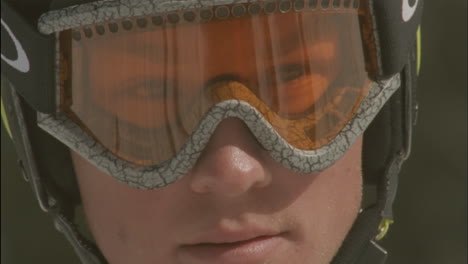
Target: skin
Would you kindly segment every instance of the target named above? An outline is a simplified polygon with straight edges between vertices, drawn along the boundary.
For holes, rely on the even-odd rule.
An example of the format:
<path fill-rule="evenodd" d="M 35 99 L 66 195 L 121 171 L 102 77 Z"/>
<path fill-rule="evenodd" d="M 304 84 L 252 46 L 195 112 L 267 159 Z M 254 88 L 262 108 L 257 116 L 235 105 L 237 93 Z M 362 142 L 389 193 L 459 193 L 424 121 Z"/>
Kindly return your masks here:
<path fill-rule="evenodd" d="M 221 122 L 201 156 L 192 170 L 176 183 L 161 189 L 148 191 L 138 190 L 121 183 L 100 171 L 76 154 L 72 155 L 89 225 L 99 247 L 109 262 L 113 264 L 126 263 L 142 263 L 192 264 L 205 263 L 186 252 L 187 244 L 195 243 L 213 230 L 240 230 L 249 225 L 254 225 L 280 234 L 280 240 L 269 253 L 258 258 L 240 259 L 228 256 L 216 263 L 299 264 L 308 263 L 321 264 L 329 263 L 338 250 L 355 219 L 360 207 L 362 188 L 361 155 L 362 139 L 358 139 L 345 155 L 331 167 L 317 174 L 300 174 L 281 167 L 262 149 L 246 126 L 238 119 L 230 118 Z"/>

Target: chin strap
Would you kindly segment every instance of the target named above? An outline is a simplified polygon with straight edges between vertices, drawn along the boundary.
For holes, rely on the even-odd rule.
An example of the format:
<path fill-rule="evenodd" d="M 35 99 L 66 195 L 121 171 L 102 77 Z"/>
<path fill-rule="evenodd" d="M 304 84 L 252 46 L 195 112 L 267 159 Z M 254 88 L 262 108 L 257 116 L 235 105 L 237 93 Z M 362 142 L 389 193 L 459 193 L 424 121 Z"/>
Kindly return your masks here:
<path fill-rule="evenodd" d="M 391 131 L 388 137 L 379 137 L 375 140 L 371 140 L 369 147 L 374 147 L 377 152 L 371 152 L 370 156 L 381 156 L 384 165 L 383 169 L 373 167 L 369 169 L 363 165 L 364 174 L 371 177 L 371 182 L 377 186 L 377 198 L 374 205 L 362 210 L 339 251 L 332 262 L 334 264 L 384 264 L 388 253 L 376 242 L 385 236 L 391 223 L 393 223 L 393 204 L 396 195 L 398 183 L 398 177 L 402 164 L 409 156 L 411 149 L 412 128 L 416 124 L 418 107 L 415 96 L 417 71 L 416 67 L 416 47 L 410 54 L 407 65 L 402 72 L 402 86 L 387 103 L 382 112 L 376 118 L 379 123 L 373 129 L 373 133 L 383 135 L 382 128 Z M 388 139 L 390 146 L 383 146 Z M 385 154 L 381 154 L 382 151 L 389 151 Z M 374 158 L 366 161 L 376 161 Z"/>
<path fill-rule="evenodd" d="M 363 254 L 358 258 L 357 263 L 361 263 L 365 264 L 369 263 L 370 264 L 383 264 L 386 262 L 387 256 L 387 251 L 380 246 L 375 241 L 371 240 L 368 246 L 365 250 Z"/>
<path fill-rule="evenodd" d="M 86 241 L 82 235 L 79 232 L 74 223 L 63 214 L 58 209 L 51 213 L 54 219 L 54 225 L 56 229 L 60 232 L 64 234 L 67 239 L 72 246 L 74 250 L 83 264 L 102 264 L 106 263 L 103 257 L 94 245 L 90 242 Z"/>
<path fill-rule="evenodd" d="M 381 224 L 387 222 L 392 221 L 392 206 L 397 187 L 396 179 L 404 160 L 402 155 L 398 155 L 390 164 L 385 172 L 385 176 L 377 187 L 378 191 L 377 204 L 376 204 L 361 211 L 357 219 L 349 233 L 340 250 L 333 260 L 332 264 L 384 264 L 387 257 L 387 251 L 376 243 L 380 235 L 380 239 L 389 228 Z"/>
<path fill-rule="evenodd" d="M 62 210 L 67 208 L 68 203 L 60 199 L 56 199 L 51 192 L 48 192 L 44 176 L 40 176 L 40 172 L 36 157 L 34 156 L 26 118 L 20 99 L 14 88 L 4 83 L 2 85 L 2 98 L 9 101 L 8 107 L 5 111 L 12 134 L 17 136 L 12 138 L 16 148 L 20 166 L 22 172 L 25 180 L 30 184 L 42 210 L 50 215 L 54 222 L 54 225 L 57 230 L 64 234 L 83 264 L 102 264 L 107 263 L 102 255 L 94 244 L 81 235 L 73 221 L 73 214 L 66 213 L 74 210 Z"/>
<path fill-rule="evenodd" d="M 398 155 L 390 165 L 386 173 L 385 189 L 381 198 L 378 199 L 384 199 L 382 207 L 378 206 L 380 210 L 379 216 L 374 217 L 381 220 L 377 230 L 377 234 L 364 246 L 362 252 L 354 262 L 350 262 L 348 263 L 365 264 L 381 264 L 385 263 L 387 256 L 387 251 L 376 242 L 380 240 L 384 237 L 388 230 L 389 226 L 393 221 L 393 214 L 392 207 L 395 196 L 396 195 L 397 187 L 398 174 L 404 161 L 403 155 Z"/>

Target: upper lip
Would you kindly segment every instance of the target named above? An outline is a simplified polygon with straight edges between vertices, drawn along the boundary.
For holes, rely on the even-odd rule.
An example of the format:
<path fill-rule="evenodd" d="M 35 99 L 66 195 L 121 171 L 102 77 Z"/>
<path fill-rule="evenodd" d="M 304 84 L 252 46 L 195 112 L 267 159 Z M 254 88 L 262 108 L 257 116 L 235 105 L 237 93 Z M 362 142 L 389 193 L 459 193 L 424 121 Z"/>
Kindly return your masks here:
<path fill-rule="evenodd" d="M 191 241 L 183 245 L 186 246 L 193 246 L 205 244 L 215 244 L 232 243 L 245 241 L 254 239 L 260 237 L 273 236 L 281 234 L 282 232 L 272 229 L 250 226 L 241 228 L 237 229 L 218 228 L 212 229 L 202 234 Z"/>

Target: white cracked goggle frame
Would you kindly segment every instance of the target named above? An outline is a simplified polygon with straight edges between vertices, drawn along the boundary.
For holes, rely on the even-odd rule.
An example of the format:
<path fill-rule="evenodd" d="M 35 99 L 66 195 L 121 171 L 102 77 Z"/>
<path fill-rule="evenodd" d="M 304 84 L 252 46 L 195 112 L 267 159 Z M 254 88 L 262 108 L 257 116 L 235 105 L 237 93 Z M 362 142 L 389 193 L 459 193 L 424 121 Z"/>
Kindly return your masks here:
<path fill-rule="evenodd" d="M 303 150 L 293 146 L 285 140 L 258 109 L 245 101 L 237 99 L 225 100 L 215 104 L 205 113 L 184 145 L 169 159 L 156 165 L 140 166 L 119 157 L 86 132 L 83 128 L 61 111 L 54 114 L 38 114 L 38 125 L 100 169 L 118 180 L 136 188 L 145 189 L 161 188 L 176 181 L 189 172 L 206 146 L 219 123 L 228 117 L 236 117 L 244 122 L 261 145 L 277 162 L 289 169 L 302 173 L 314 173 L 322 171 L 335 163 L 364 131 L 385 103 L 400 85 L 400 76 L 396 75 L 386 80 L 372 83 L 368 93 L 360 104 L 353 117 L 333 139 L 325 145 L 313 150 Z M 42 32 L 47 34 L 60 32 L 64 30 L 130 17 L 145 16 L 155 14 L 167 14 L 168 20 L 170 12 L 184 10 L 198 10 L 199 14 L 204 10 L 212 10 L 212 17 L 225 13 L 216 11 L 230 4 L 244 4 L 247 11 L 260 12 L 267 9 L 267 2 L 215 1 L 185 1 L 181 2 L 163 1 L 103 1 L 51 12 L 41 17 L 39 27 Z M 301 2 L 278 1 L 278 8 L 282 13 L 291 10 L 293 5 L 296 12 Z M 323 2 L 328 2 L 327 8 L 333 8 L 332 3 L 325 1 L 317 4 L 318 8 L 323 7 Z M 57 94 L 61 91 L 57 83 Z M 57 69 L 57 75 L 61 74 Z"/>

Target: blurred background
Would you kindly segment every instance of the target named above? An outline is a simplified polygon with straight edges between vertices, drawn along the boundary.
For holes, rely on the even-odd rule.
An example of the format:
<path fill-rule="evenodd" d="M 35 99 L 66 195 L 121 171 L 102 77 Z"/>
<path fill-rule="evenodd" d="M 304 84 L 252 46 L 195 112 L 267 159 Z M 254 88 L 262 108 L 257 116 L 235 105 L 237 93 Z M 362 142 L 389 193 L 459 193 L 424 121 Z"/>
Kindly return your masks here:
<path fill-rule="evenodd" d="M 382 244 L 389 252 L 388 264 L 467 264 L 467 102 L 467 0 L 426 0 L 422 26 L 422 67 L 419 81 L 418 96 L 420 107 L 418 123 L 414 136 L 412 154 L 410 159 L 403 168 L 394 210 L 396 223 L 392 225 L 389 233 Z M 19 172 L 12 144 L 2 124 L 1 133 L 1 264 L 48 263 L 79 263 L 72 249 L 61 234 L 55 231 L 51 220 L 40 210 L 29 186 L 23 179 Z"/>

